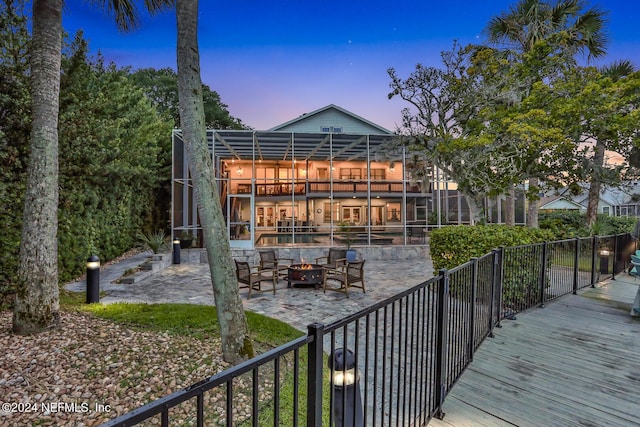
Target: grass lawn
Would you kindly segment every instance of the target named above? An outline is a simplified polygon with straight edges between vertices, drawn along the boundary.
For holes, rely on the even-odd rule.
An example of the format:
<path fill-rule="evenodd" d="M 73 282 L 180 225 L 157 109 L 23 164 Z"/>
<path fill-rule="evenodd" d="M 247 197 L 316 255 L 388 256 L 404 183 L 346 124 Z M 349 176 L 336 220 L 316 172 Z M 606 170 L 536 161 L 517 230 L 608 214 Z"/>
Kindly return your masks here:
<path fill-rule="evenodd" d="M 212 306 L 183 304 L 151 304 L 137 303 L 85 304 L 85 294 L 72 292 L 61 292 L 61 310 L 87 312 L 97 317 L 121 324 L 131 328 L 162 334 L 186 336 L 204 341 L 219 337 L 216 308 Z M 278 387 L 279 397 L 279 407 L 275 411 L 273 397 L 274 385 L 263 387 L 267 389 L 266 398 L 260 398 L 259 416 L 259 425 L 272 424 L 277 411 L 279 419 L 283 422 L 292 420 L 294 416 L 294 401 L 298 402 L 298 416 L 302 425 L 306 417 L 306 391 L 307 349 L 302 347 L 298 358 L 300 376 L 296 395 L 294 397 L 293 354 L 284 355 L 280 362 L 280 379 Z M 285 323 L 252 312 L 246 312 L 251 337 L 253 341 L 255 353 L 259 354 L 300 337 L 304 334 Z M 325 370 L 325 381 L 323 387 L 324 415 L 328 416 L 329 389 L 328 384 L 328 374 Z M 273 380 L 273 363 L 260 368 L 260 375 Z M 250 397 L 251 389 L 243 390 L 241 385 L 239 390 L 234 390 L 234 396 L 239 395 Z M 250 425 L 251 419 L 240 416 L 237 421 L 245 419 L 244 423 L 238 421 L 238 425 Z M 219 414 L 219 408 L 212 408 L 210 412 Z M 238 382 L 250 385 L 250 375 L 245 382 Z M 221 421 L 210 419 L 214 423 Z"/>

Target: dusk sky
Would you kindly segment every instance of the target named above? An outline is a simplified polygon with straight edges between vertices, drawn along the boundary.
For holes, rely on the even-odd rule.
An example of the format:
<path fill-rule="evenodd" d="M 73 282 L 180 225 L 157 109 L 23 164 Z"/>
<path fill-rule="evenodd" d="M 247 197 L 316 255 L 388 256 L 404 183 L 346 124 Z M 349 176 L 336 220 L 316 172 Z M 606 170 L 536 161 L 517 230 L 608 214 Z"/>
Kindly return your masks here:
<path fill-rule="evenodd" d="M 288 0 L 272 2 L 250 0 L 238 3 L 231 1 L 216 3 L 200 0 L 199 40 L 203 83 L 219 93 L 231 114 L 257 130 L 267 129 L 329 104 L 335 104 L 390 130 L 395 130 L 400 123 L 400 112 L 407 104 L 398 99 L 388 100 L 389 85 L 388 68 L 393 66 L 402 78 L 408 76 L 417 63 L 439 66 L 441 51 L 450 49 L 455 38 L 463 45 L 483 41 L 482 31 L 489 19 L 508 9 L 514 2 L 506 0 L 410 1 L 391 2 L 385 1 Z M 153 17 L 145 17 L 139 29 L 129 33 L 119 33 L 112 19 L 85 0 L 66 0 L 63 18 L 64 30 L 71 34 L 82 28 L 93 52 L 100 51 L 107 61 L 122 67 L 145 68 L 176 68 L 176 35 L 175 12 L 167 11 Z M 608 12 L 608 55 L 594 64 L 600 65 L 627 58 L 640 68 L 640 0 L 601 0 L 588 3 Z"/>

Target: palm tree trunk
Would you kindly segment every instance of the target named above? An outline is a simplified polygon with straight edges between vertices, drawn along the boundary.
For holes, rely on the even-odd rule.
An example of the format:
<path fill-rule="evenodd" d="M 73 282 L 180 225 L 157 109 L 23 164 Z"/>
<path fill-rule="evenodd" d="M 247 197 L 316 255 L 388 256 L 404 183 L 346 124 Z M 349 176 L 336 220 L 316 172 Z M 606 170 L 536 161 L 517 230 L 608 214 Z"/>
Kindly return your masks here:
<path fill-rule="evenodd" d="M 31 147 L 25 196 L 16 299 L 13 314 L 13 329 L 16 333 L 25 334 L 36 333 L 57 325 L 59 318 L 58 262 L 57 236 L 58 186 L 58 122 L 62 36 L 62 0 L 33 0 L 33 22 L 31 58 L 32 122 Z"/>
<path fill-rule="evenodd" d="M 600 172 L 604 164 L 605 150 L 604 144 L 600 143 L 596 143 L 593 161 L 593 171 L 591 175 L 591 180 L 588 195 L 588 199 L 586 215 L 586 226 L 591 227 L 596 222 L 599 200 L 601 185 L 601 176 Z"/>
<path fill-rule="evenodd" d="M 207 252 L 222 343 L 224 361 L 235 364 L 253 355 L 253 349 L 248 332 L 248 325 L 240 296 L 224 219 L 217 186 L 213 176 L 213 166 L 207 144 L 197 34 L 198 12 L 198 0 L 178 0 L 176 6 L 178 35 L 177 44 L 178 86 L 181 124 L 184 144 L 187 150 L 189 167 L 194 185 L 194 192 L 203 231 L 204 242 Z"/>

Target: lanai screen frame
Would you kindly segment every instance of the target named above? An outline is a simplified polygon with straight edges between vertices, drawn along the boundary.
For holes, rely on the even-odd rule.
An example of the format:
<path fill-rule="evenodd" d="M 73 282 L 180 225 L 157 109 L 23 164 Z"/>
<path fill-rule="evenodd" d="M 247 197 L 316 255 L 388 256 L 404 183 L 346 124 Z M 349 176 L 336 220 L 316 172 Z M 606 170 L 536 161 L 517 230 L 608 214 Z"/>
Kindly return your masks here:
<path fill-rule="evenodd" d="M 219 185 L 221 179 L 219 172 L 222 159 L 236 159 L 240 161 L 251 161 L 253 170 L 260 161 L 290 162 L 293 170 L 296 161 L 327 161 L 331 164 L 348 161 L 363 161 L 366 165 L 366 182 L 371 183 L 371 162 L 393 162 L 401 166 L 402 174 L 398 182 L 402 183 L 403 190 L 400 197 L 402 216 L 402 222 L 397 231 L 402 233 L 402 244 L 410 243 L 407 233 L 407 187 L 410 183 L 404 167 L 407 155 L 404 149 L 393 157 L 382 155 L 382 146 L 397 135 L 380 134 L 318 133 L 245 130 L 207 130 L 207 139 L 214 169 L 215 177 Z M 187 165 L 187 159 L 181 137 L 181 131 L 177 129 L 172 132 L 173 157 L 172 176 L 172 210 L 171 223 L 172 237 L 183 231 L 190 231 L 198 235 L 200 230 L 192 187 Z M 331 174 L 331 183 L 330 199 L 343 198 L 348 196 L 334 191 L 334 178 Z M 377 196 L 368 184 L 366 198 L 367 208 L 370 212 L 372 198 Z M 331 245 L 341 245 L 333 239 L 337 227 L 331 222 Z M 370 217 L 367 229 L 367 245 L 371 245 L 371 222 Z M 419 195 L 426 199 L 432 196 L 428 193 Z M 297 199 L 292 191 L 292 203 Z M 425 217 L 423 227 L 429 226 Z M 252 235 L 251 248 L 255 243 Z M 253 207 L 251 215 L 256 215 Z"/>

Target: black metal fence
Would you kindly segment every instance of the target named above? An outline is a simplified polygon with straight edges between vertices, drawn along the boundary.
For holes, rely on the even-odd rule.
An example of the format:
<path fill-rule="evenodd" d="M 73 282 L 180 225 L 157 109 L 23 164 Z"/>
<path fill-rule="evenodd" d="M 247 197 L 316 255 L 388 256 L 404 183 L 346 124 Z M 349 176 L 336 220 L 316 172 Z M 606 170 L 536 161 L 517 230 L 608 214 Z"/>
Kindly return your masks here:
<path fill-rule="evenodd" d="M 349 426 L 426 425 L 431 418 L 442 416 L 441 408 L 447 394 L 473 358 L 474 352 L 504 318 L 594 284 L 603 278 L 611 277 L 625 269 L 637 243 L 629 234 L 603 237 L 583 238 L 497 249 L 486 255 L 449 270 L 440 270 L 438 275 L 402 293 L 330 325 L 313 324 L 309 326 L 307 335 L 182 390 L 157 400 L 104 424 L 108 426 L 153 425 L 298 426 Z"/>

